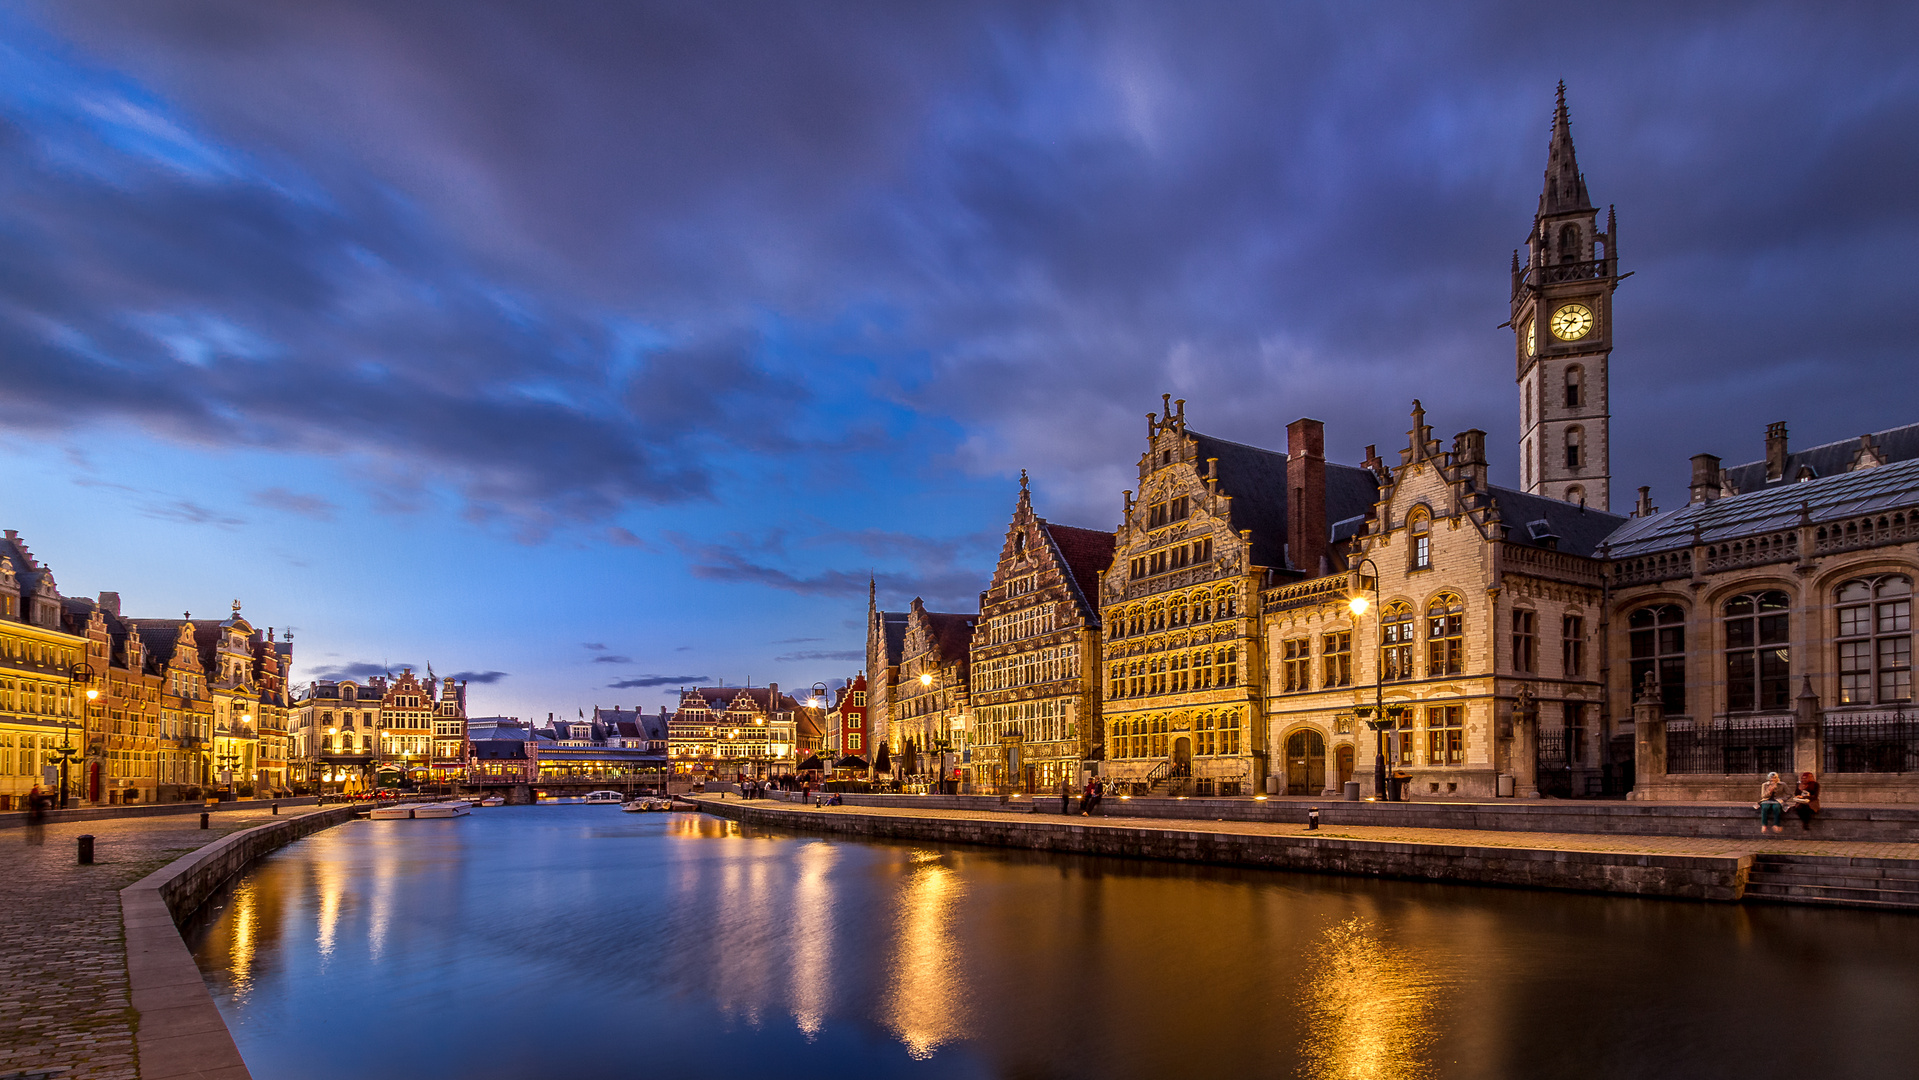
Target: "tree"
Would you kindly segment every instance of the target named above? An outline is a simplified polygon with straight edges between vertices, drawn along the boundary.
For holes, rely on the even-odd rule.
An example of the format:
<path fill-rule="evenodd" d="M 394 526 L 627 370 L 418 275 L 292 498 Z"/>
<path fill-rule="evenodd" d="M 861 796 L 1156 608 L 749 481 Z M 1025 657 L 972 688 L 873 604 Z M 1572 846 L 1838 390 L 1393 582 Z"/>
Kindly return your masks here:
<path fill-rule="evenodd" d="M 874 768 L 877 774 L 888 774 L 891 770 L 891 761 L 887 743 L 882 741 L 874 761 Z"/>

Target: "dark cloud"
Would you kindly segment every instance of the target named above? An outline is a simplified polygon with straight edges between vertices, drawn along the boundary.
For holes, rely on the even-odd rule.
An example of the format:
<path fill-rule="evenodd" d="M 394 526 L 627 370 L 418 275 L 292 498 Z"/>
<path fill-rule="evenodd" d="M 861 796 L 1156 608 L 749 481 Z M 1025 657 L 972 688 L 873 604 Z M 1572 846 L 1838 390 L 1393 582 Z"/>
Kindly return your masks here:
<path fill-rule="evenodd" d="M 486 684 L 496 683 L 508 677 L 509 673 L 495 670 L 480 672 L 460 671 L 447 676 L 449 680 Z"/>
<path fill-rule="evenodd" d="M 592 662 L 596 663 L 619 664 L 625 664 L 633 662 L 628 656 L 609 654 L 592 657 Z"/>
<path fill-rule="evenodd" d="M 799 644 L 817 642 L 824 639 L 814 637 L 799 637 L 795 638 L 780 639 L 770 642 L 770 644 Z"/>
<path fill-rule="evenodd" d="M 584 643 L 582 647 L 590 651 L 604 651 L 608 647 L 603 643 Z"/>
<path fill-rule="evenodd" d="M 643 550 L 656 550 L 655 546 L 628 529 L 617 526 L 611 526 L 606 529 L 605 534 L 607 541 L 617 546 L 637 548 Z"/>
<path fill-rule="evenodd" d="M 614 689 L 647 688 L 674 685 L 698 685 L 710 679 L 707 675 L 647 675 L 619 681 L 606 685 Z"/>
<path fill-rule="evenodd" d="M 863 650 L 844 650 L 842 651 L 801 651 L 788 653 L 774 657 L 775 662 L 826 661 L 857 661 L 866 658 Z"/>
<path fill-rule="evenodd" d="M 277 487 L 254 492 L 249 498 L 251 504 L 265 508 L 280 510 L 317 520 L 331 520 L 337 507 L 330 501 L 320 496 L 293 492 L 285 488 Z"/>
<path fill-rule="evenodd" d="M 159 520 L 188 524 L 209 524 L 231 529 L 245 524 L 244 520 L 230 516 L 188 500 L 176 500 L 165 503 L 153 503 L 142 506 L 140 510 L 143 515 Z"/>
<path fill-rule="evenodd" d="M 323 680 L 362 680 L 376 676 L 385 676 L 394 671 L 409 668 L 413 665 L 364 662 L 351 662 L 314 669 L 311 674 L 312 678 Z"/>
<path fill-rule="evenodd" d="M 779 545 L 735 536 L 723 541 L 702 542 L 675 535 L 672 539 L 689 561 L 689 572 L 696 578 L 709 581 L 757 585 L 808 596 L 848 598 L 864 597 L 872 580 L 886 597 L 919 596 L 937 608 L 977 602 L 977 595 L 983 579 L 980 565 L 933 565 L 908 572 L 828 569 L 812 572 L 791 569 L 774 564 L 786 557 Z"/>

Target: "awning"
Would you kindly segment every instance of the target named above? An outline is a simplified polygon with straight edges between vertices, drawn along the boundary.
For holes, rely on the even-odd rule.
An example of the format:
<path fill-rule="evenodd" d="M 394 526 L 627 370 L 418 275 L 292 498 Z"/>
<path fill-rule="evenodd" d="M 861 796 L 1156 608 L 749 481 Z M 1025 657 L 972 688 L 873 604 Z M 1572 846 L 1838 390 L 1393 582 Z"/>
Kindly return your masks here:
<path fill-rule="evenodd" d="M 796 766 L 796 771 L 817 771 L 826 769 L 826 763 L 817 755 L 811 755 Z"/>
<path fill-rule="evenodd" d="M 868 763 L 862 758 L 856 755 L 849 755 L 840 759 L 833 764 L 836 769 L 852 769 L 863 770 L 868 767 Z"/>

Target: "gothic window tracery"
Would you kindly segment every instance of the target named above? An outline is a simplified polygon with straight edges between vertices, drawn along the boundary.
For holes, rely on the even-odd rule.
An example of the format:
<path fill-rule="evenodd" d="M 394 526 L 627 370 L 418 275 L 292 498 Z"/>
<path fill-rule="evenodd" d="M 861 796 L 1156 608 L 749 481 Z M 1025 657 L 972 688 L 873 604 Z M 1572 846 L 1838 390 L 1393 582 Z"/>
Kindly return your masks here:
<path fill-rule="evenodd" d="M 1463 673 L 1463 602 L 1458 594 L 1448 592 L 1436 597 L 1429 605 L 1427 610 L 1428 676 L 1455 675 Z"/>
<path fill-rule="evenodd" d="M 1901 574 L 1849 580 L 1836 589 L 1840 702 L 1845 704 L 1894 703 L 1912 701 L 1911 658 L 1912 654 L 1911 579 Z"/>
<path fill-rule="evenodd" d="M 1790 669 L 1789 622 L 1790 598 L 1782 591 L 1770 590 L 1733 597 L 1725 603 L 1723 610 L 1726 639 L 1726 671 L 1729 711 L 1736 712 L 1789 708 Z"/>
<path fill-rule="evenodd" d="M 1412 647 L 1414 624 L 1414 612 L 1410 605 L 1402 601 L 1393 601 L 1382 612 L 1380 621 L 1381 633 L 1380 662 L 1382 680 L 1387 681 L 1398 681 L 1412 678 Z"/>
<path fill-rule="evenodd" d="M 1648 674 L 1653 676 L 1660 691 L 1663 708 L 1667 716 L 1685 715 L 1687 711 L 1685 665 L 1685 614 L 1677 604 L 1644 606 L 1632 612 L 1628 620 L 1631 693 L 1636 701 Z"/>

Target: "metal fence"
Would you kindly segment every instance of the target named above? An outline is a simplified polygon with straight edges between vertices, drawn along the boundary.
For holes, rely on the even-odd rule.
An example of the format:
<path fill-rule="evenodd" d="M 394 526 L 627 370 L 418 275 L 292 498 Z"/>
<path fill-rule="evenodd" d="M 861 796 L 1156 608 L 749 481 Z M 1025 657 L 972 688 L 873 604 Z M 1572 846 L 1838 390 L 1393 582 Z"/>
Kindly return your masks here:
<path fill-rule="evenodd" d="M 1793 737 L 1792 716 L 1722 717 L 1707 721 L 1690 722 L 1682 728 L 1675 724 L 1669 726 L 1666 735 L 1667 773 L 1762 774 L 1773 771 L 1789 772 L 1793 764 Z"/>
<path fill-rule="evenodd" d="M 1894 773 L 1919 772 L 1919 720 L 1902 707 L 1887 712 L 1828 715 L 1824 726 L 1825 768 L 1828 773 Z"/>

